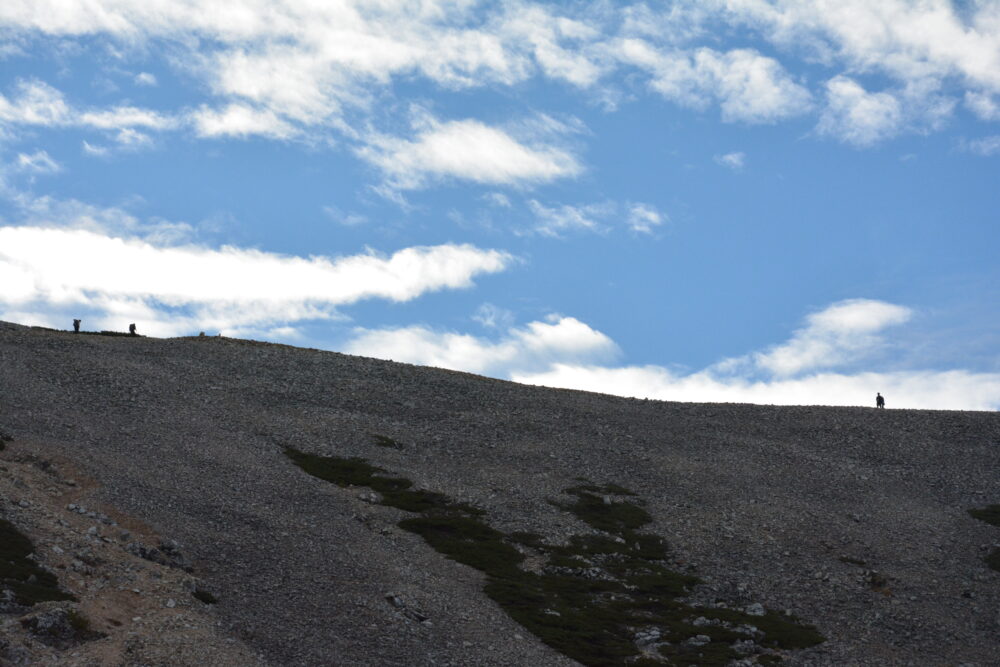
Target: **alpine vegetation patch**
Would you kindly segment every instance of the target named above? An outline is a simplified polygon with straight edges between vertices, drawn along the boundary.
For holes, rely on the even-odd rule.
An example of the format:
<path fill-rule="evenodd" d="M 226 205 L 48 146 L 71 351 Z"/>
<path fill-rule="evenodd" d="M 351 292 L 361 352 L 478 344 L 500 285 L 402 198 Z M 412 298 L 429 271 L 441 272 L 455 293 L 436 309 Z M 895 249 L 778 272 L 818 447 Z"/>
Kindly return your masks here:
<path fill-rule="evenodd" d="M 813 626 L 755 605 L 742 610 L 724 605 L 700 606 L 684 600 L 700 579 L 668 569 L 668 544 L 659 536 L 639 530 L 653 520 L 634 493 L 617 485 L 582 484 L 563 491 L 571 500 L 554 500 L 551 504 L 575 516 L 594 530 L 558 543 L 531 531 L 502 532 L 489 524 L 483 509 L 455 502 L 442 493 L 413 489 L 411 480 L 389 475 L 361 458 L 327 457 L 285 448 L 285 454 L 306 473 L 342 486 L 366 486 L 381 495 L 381 503 L 416 515 L 398 522 L 400 527 L 423 537 L 431 547 L 448 558 L 485 573 L 484 592 L 512 618 L 549 646 L 583 664 L 595 667 L 618 665 L 724 665 L 741 658 L 761 664 L 779 659 L 782 651 L 810 647 L 825 640 Z M 529 555 L 538 565 L 529 570 L 523 566 Z"/>

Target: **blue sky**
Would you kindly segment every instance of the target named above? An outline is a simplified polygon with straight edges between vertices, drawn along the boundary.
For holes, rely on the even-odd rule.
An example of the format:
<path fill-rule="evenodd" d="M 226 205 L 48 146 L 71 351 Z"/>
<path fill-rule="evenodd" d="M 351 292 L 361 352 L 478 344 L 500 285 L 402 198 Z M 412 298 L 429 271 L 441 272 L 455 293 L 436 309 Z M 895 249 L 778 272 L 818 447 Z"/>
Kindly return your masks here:
<path fill-rule="evenodd" d="M 464 370 L 517 381 L 671 400 L 871 406 L 880 390 L 891 407 L 1000 409 L 1000 231 L 1000 2 L 742 0 L 663 3 L 311 2 L 287 0 L 4 0 L 0 10 L 0 320 L 65 328 L 78 316 L 86 329 L 138 330 L 156 336 L 222 333 Z"/>

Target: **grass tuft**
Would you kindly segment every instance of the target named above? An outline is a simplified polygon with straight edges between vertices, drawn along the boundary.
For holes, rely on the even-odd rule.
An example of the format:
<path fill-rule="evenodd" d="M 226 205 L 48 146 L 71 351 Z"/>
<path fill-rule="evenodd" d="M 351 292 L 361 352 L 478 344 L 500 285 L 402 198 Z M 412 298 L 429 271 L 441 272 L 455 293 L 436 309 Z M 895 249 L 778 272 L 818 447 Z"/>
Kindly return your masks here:
<path fill-rule="evenodd" d="M 994 570 L 1000 571 L 1000 548 L 994 548 L 989 555 L 984 558 L 984 560 L 989 567 Z"/>
<path fill-rule="evenodd" d="M 40 602 L 62 600 L 76 600 L 74 596 L 60 589 L 57 577 L 41 567 L 29 558 L 34 549 L 31 541 L 6 520 L 0 518 L 0 589 L 7 589 L 12 591 L 18 604 L 30 606 Z"/>
<path fill-rule="evenodd" d="M 371 433 L 371 435 L 374 442 L 378 446 L 402 450 L 404 448 L 403 444 L 392 438 L 383 435 Z"/>
<path fill-rule="evenodd" d="M 205 604 L 216 604 L 218 601 L 217 597 L 205 589 L 197 588 L 192 593 L 193 597 L 194 597 Z"/>
<path fill-rule="evenodd" d="M 993 504 L 983 508 L 967 510 L 968 514 L 974 518 L 996 526 L 1000 526 L 1000 505 Z"/>

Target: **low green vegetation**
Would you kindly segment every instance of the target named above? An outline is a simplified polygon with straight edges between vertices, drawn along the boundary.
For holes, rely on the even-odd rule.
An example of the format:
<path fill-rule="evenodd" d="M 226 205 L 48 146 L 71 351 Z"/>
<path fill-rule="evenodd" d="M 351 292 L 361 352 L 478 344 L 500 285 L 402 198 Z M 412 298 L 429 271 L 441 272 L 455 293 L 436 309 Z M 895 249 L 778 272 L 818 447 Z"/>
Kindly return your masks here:
<path fill-rule="evenodd" d="M 376 445 L 383 447 L 392 448 L 401 450 L 404 448 L 402 444 L 396 440 L 387 436 L 378 434 L 371 434 L 373 440 Z"/>
<path fill-rule="evenodd" d="M 983 508 L 973 509 L 969 509 L 968 513 L 975 518 L 995 526 L 1000 526 L 1000 505 L 993 504 Z M 995 548 L 984 558 L 984 562 L 993 570 L 1000 571 L 1000 548 Z"/>
<path fill-rule="evenodd" d="M 986 556 L 984 560 L 991 569 L 998 571 L 1000 571 L 1000 548 L 994 548 L 988 556 Z"/>
<path fill-rule="evenodd" d="M 208 591 L 197 587 L 192 593 L 193 597 L 205 604 L 216 604 L 218 600 L 215 595 Z"/>
<path fill-rule="evenodd" d="M 28 556 L 34 551 L 31 541 L 19 531 L 8 521 L 0 518 L 0 588 L 12 591 L 18 604 L 29 606 L 39 602 L 59 600 L 76 600 L 73 596 L 59 588 L 57 576 L 43 569 Z"/>
<path fill-rule="evenodd" d="M 366 486 L 382 495 L 382 503 L 418 515 L 401 521 L 398 526 L 421 536 L 435 551 L 486 574 L 485 591 L 506 613 L 548 645 L 580 663 L 598 667 L 617 665 L 724 665 L 740 656 L 731 645 L 738 640 L 755 639 L 760 646 L 770 649 L 798 649 L 824 641 L 815 628 L 792 617 L 771 612 L 756 617 L 734 609 L 693 606 L 683 600 L 699 579 L 668 569 L 668 547 L 662 538 L 639 530 L 653 520 L 631 491 L 616 485 L 600 486 L 588 483 L 567 489 L 564 493 L 573 500 L 553 502 L 599 532 L 571 536 L 565 544 L 549 544 L 542 535 L 526 532 L 504 533 L 487 524 L 484 511 L 434 492 L 413 490 L 409 479 L 383 475 L 384 471 L 358 458 L 323 457 L 288 448 L 285 452 L 303 471 L 341 486 Z M 641 648 L 635 638 L 640 631 L 652 631 L 654 638 Z M 521 566 L 529 555 L 542 564 L 529 571 Z M 699 635 L 709 636 L 709 641 L 693 640 Z M 774 653 L 763 653 L 757 657 L 780 657 Z"/>
<path fill-rule="evenodd" d="M 983 508 L 973 509 L 967 510 L 969 515 L 977 519 L 996 526 L 1000 526 L 1000 505 L 993 504 Z"/>

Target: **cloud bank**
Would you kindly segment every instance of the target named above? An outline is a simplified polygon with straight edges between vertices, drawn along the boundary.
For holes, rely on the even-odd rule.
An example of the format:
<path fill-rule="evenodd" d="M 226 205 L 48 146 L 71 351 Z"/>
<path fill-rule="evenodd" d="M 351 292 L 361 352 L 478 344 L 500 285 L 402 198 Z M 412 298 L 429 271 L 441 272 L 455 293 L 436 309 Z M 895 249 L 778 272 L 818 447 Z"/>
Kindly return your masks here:
<path fill-rule="evenodd" d="M 622 353 L 609 337 L 574 318 L 552 316 L 547 322 L 533 322 L 524 327 L 512 329 L 495 341 L 464 334 L 436 332 L 425 327 L 357 331 L 343 349 L 352 353 L 491 375 L 524 383 L 652 399 L 694 402 L 739 402 L 765 404 L 874 405 L 875 392 L 881 392 L 893 408 L 1000 410 L 1000 374 L 950 370 L 890 370 L 878 372 L 850 372 L 851 367 L 876 355 L 885 347 L 884 330 L 906 324 L 914 314 L 906 307 L 874 300 L 858 299 L 839 302 L 806 317 L 806 323 L 785 342 L 735 359 L 725 359 L 698 372 L 680 373 L 663 366 L 610 366 Z"/>
<path fill-rule="evenodd" d="M 84 228 L 7 227 L 0 229 L 0 319 L 63 327 L 68 318 L 82 312 L 100 327 L 121 330 L 130 320 L 140 323 L 141 330 L 152 335 L 173 335 L 207 329 L 231 334 L 293 324 L 302 320 L 340 318 L 337 308 L 366 299 L 409 301 L 429 292 L 470 287 L 475 276 L 503 271 L 513 260 L 507 253 L 456 244 L 406 248 L 387 256 L 373 252 L 343 257 L 296 257 L 226 246 L 217 249 L 191 245 L 161 246 L 142 239 L 117 237 Z"/>

